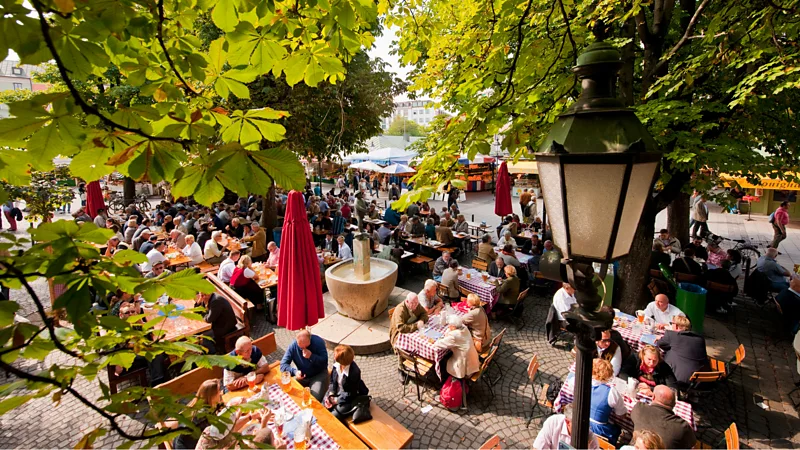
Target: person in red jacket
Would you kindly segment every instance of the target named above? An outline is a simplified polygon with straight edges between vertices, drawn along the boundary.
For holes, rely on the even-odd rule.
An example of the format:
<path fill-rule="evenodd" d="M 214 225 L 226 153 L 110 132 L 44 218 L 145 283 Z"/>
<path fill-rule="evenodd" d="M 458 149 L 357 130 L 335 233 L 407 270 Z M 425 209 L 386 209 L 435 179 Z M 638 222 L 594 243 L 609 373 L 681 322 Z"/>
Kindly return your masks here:
<path fill-rule="evenodd" d="M 772 225 L 774 234 L 773 239 L 769 247 L 777 249 L 781 241 L 785 240 L 787 236 L 786 227 L 789 222 L 788 205 L 788 201 L 783 201 L 773 215 Z"/>

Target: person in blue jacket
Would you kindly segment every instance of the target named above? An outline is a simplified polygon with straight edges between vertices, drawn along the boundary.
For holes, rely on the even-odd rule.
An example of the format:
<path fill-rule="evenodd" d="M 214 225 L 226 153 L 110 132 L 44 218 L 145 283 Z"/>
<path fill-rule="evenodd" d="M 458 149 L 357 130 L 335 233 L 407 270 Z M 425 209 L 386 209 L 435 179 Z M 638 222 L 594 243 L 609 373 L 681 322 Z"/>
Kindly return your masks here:
<path fill-rule="evenodd" d="M 305 387 L 310 387 L 311 394 L 321 403 L 328 386 L 328 378 L 327 365 L 328 357 L 325 342 L 319 337 L 313 335 L 307 330 L 299 330 L 296 336 L 296 340 L 289 345 L 281 361 L 280 368 L 282 372 L 288 372 L 297 379 L 299 383 Z"/>

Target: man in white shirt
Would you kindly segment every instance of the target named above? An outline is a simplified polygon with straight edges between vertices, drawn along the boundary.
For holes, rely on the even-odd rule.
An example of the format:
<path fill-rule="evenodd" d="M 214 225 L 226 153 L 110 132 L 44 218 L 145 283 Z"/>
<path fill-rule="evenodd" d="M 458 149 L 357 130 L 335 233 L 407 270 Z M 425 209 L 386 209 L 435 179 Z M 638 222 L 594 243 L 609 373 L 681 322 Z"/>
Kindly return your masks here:
<path fill-rule="evenodd" d="M 221 264 L 219 268 L 217 276 L 222 281 L 229 285 L 231 276 L 233 272 L 240 257 L 240 250 L 235 250 L 230 253 L 229 257 L 224 260 Z"/>
<path fill-rule="evenodd" d="M 209 239 L 205 244 L 203 254 L 206 261 L 212 264 L 215 264 L 221 262 L 223 257 L 221 246 L 223 248 L 228 244 L 223 242 L 223 236 L 220 231 L 214 231 L 212 234 L 212 239 Z"/>
<path fill-rule="evenodd" d="M 518 246 L 510 231 L 505 231 L 503 238 L 498 241 L 498 247 L 501 248 L 505 247 L 505 245 L 511 245 L 515 252 Z"/>
<path fill-rule="evenodd" d="M 236 341 L 235 348 L 230 354 L 230 356 L 237 356 L 254 365 L 255 367 L 243 365 L 243 364 L 230 369 L 225 369 L 223 373 L 223 384 L 230 390 L 237 390 L 247 387 L 246 375 L 255 370 L 257 375 L 255 381 L 256 384 L 260 383 L 263 379 L 265 373 L 269 372 L 270 368 L 266 359 L 262 353 L 258 348 L 253 346 L 250 338 L 246 336 L 242 336 Z"/>
<path fill-rule="evenodd" d="M 559 441 L 570 445 L 572 428 L 571 424 L 572 420 L 572 405 L 568 404 L 563 409 L 563 414 L 556 414 L 549 417 L 544 423 L 533 444 L 533 449 L 539 450 L 559 449 Z M 589 434 L 588 449 L 598 449 L 599 445 L 598 441 L 594 434 L 590 430 Z"/>
<path fill-rule="evenodd" d="M 572 305 L 577 303 L 575 296 L 575 289 L 568 283 L 563 283 L 562 288 L 555 293 L 553 300 L 553 304 L 556 310 L 557 316 L 560 321 L 565 321 L 563 314 L 564 313 L 570 310 Z"/>
<path fill-rule="evenodd" d="M 146 254 L 148 261 L 143 264 L 142 270 L 143 274 L 152 270 L 152 266 L 157 262 L 162 262 L 166 263 L 168 260 L 163 253 L 166 249 L 166 244 L 162 241 L 158 241 L 150 251 Z"/>
<path fill-rule="evenodd" d="M 669 303 L 669 298 L 663 294 L 658 294 L 653 302 L 649 303 L 644 312 L 646 318 L 652 318 L 659 329 L 662 329 L 671 323 L 673 316 L 679 315 L 682 316 L 686 315 L 677 307 Z"/>
<path fill-rule="evenodd" d="M 352 252 L 349 246 L 345 242 L 344 237 L 340 236 L 337 239 L 339 248 L 338 253 L 338 258 L 342 260 L 350 259 L 353 257 Z"/>

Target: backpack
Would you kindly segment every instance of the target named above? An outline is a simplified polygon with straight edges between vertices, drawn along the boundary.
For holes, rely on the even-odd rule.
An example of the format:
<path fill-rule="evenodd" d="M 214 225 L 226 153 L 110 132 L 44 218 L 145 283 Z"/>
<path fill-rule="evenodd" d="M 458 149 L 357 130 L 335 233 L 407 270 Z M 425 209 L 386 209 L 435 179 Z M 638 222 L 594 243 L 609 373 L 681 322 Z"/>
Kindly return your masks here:
<path fill-rule="evenodd" d="M 553 405 L 560 392 L 562 385 L 561 381 L 556 381 L 550 384 L 546 392 L 546 397 L 548 401 Z"/>
<path fill-rule="evenodd" d="M 451 410 L 455 410 L 461 407 L 462 403 L 462 384 L 457 380 L 450 376 L 441 388 L 440 395 L 440 400 L 443 406 Z"/>
<path fill-rule="evenodd" d="M 770 224 L 774 224 L 775 222 L 775 212 L 773 211 L 769 216 L 769 222 Z"/>

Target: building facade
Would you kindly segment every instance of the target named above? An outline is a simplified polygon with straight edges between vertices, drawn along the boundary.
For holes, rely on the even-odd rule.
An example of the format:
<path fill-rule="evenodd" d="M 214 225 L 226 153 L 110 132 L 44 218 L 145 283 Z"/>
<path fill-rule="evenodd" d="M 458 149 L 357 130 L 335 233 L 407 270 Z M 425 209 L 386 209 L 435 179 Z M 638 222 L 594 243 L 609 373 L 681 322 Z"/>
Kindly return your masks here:
<path fill-rule="evenodd" d="M 49 84 L 38 83 L 33 80 L 33 74 L 43 71 L 42 67 L 25 64 L 20 65 L 19 61 L 6 59 L 0 62 L 0 92 L 11 90 L 25 90 L 36 91 L 48 89 Z M 7 104 L 0 104 L 0 118 L 5 118 L 9 116 Z"/>
<path fill-rule="evenodd" d="M 413 121 L 424 126 L 428 126 L 436 116 L 442 114 L 449 115 L 445 110 L 435 107 L 435 103 L 430 100 L 410 100 L 406 101 L 399 101 L 395 102 L 395 108 L 392 115 L 383 119 L 383 128 L 385 131 L 398 116 L 407 120 Z"/>

